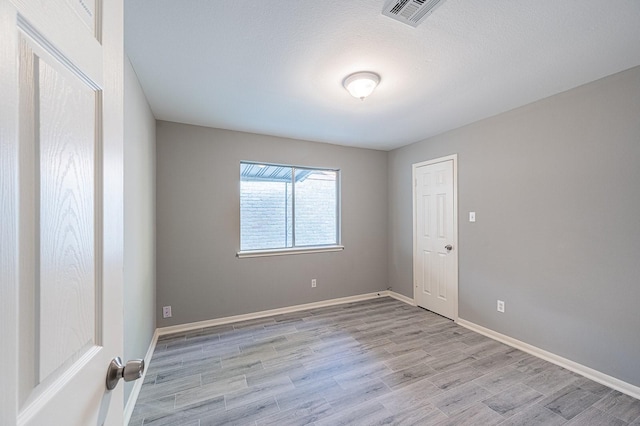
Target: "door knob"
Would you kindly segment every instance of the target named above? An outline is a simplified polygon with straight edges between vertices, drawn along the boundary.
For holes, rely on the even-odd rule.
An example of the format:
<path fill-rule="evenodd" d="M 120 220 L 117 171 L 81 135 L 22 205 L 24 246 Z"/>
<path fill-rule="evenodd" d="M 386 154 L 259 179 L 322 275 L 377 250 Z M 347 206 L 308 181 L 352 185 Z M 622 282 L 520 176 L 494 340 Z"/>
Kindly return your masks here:
<path fill-rule="evenodd" d="M 106 382 L 106 386 L 108 390 L 113 390 L 116 386 L 119 380 L 122 378 L 127 382 L 141 378 L 144 371 L 145 364 L 143 359 L 137 359 L 128 361 L 124 366 L 120 357 L 116 357 L 110 362 L 107 373 Z"/>
<path fill-rule="evenodd" d="M 453 245 L 448 244 L 450 245 L 446 245 L 445 248 L 447 251 L 451 251 L 453 247 L 451 246 Z"/>

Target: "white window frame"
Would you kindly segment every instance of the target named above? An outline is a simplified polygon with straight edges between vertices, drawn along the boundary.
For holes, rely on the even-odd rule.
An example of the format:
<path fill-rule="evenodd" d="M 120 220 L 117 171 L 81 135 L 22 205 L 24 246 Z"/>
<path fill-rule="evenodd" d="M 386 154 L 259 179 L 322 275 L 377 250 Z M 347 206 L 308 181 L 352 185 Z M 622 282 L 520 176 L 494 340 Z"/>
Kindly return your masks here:
<path fill-rule="evenodd" d="M 293 226 L 292 235 L 292 241 L 293 247 L 249 250 L 240 250 L 235 254 L 239 258 L 247 258 L 289 255 L 343 251 L 344 247 L 341 243 L 341 224 L 342 220 L 341 209 L 341 170 L 335 168 L 315 167 L 251 161 L 240 161 L 240 168 L 245 164 L 261 165 L 290 168 L 294 170 L 292 174 L 292 222 Z M 310 170 L 327 171 L 336 172 L 336 244 L 305 246 L 295 246 L 295 169 Z M 239 242 L 241 237 L 242 224 L 240 217 L 239 238 Z M 241 182 L 239 182 L 238 188 L 240 188 Z"/>

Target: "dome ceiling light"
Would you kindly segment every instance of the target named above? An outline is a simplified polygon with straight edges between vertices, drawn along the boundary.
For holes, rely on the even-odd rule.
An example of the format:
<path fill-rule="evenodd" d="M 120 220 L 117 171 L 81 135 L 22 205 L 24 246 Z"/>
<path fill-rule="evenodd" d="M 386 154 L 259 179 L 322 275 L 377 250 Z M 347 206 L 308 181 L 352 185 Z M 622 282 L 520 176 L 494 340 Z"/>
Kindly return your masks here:
<path fill-rule="evenodd" d="M 380 81 L 380 77 L 378 74 L 371 72 L 356 72 L 346 77 L 343 82 L 343 85 L 348 92 L 353 96 L 362 100 L 371 94 Z"/>

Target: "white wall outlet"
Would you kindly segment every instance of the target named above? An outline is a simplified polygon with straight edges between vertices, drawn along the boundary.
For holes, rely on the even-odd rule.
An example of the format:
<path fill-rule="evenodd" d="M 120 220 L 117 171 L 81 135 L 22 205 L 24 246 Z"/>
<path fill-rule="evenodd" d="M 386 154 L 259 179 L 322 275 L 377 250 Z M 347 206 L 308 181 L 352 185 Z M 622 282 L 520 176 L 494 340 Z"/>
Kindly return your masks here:
<path fill-rule="evenodd" d="M 469 212 L 469 222 L 475 222 L 476 220 L 476 216 L 475 212 Z"/>
<path fill-rule="evenodd" d="M 497 311 L 503 313 L 505 312 L 505 302 L 501 300 L 497 300 Z"/>
<path fill-rule="evenodd" d="M 314 288 L 317 286 L 317 282 L 316 279 L 312 279 L 311 282 L 311 287 Z"/>
<path fill-rule="evenodd" d="M 167 318 L 172 317 L 172 313 L 171 306 L 164 306 L 163 309 L 163 318 Z"/>

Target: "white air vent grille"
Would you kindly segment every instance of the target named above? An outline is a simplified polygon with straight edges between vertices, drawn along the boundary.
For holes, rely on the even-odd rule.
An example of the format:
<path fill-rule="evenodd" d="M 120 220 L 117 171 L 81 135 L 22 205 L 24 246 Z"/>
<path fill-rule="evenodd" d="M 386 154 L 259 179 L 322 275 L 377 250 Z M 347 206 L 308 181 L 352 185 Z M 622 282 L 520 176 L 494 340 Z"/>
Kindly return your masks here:
<path fill-rule="evenodd" d="M 382 14 L 404 23 L 413 27 L 416 27 L 439 6 L 445 1 L 443 0 L 393 0 L 385 5 Z"/>

